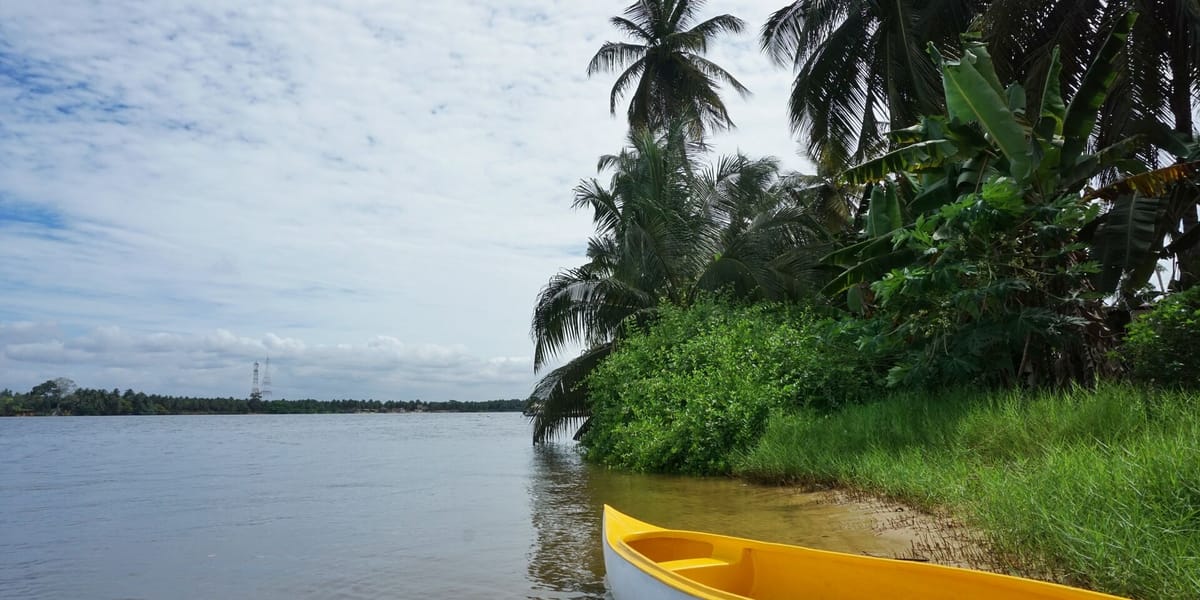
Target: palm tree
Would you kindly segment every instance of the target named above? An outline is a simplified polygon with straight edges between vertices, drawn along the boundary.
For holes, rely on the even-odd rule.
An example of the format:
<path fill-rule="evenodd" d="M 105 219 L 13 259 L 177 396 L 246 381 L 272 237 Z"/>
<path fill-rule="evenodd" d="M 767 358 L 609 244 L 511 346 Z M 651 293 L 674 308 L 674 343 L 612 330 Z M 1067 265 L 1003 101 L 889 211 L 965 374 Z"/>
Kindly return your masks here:
<path fill-rule="evenodd" d="M 779 65 L 793 67 L 795 74 L 789 105 L 792 130 L 807 135 L 806 152 L 825 170 L 836 171 L 879 154 L 885 147 L 883 132 L 914 124 L 920 115 L 936 113 L 941 107 L 940 78 L 926 51 L 927 44 L 954 44 L 983 4 L 982 0 L 797 0 L 773 13 L 761 30 L 761 48 Z"/>
<path fill-rule="evenodd" d="M 719 292 L 745 299 L 785 300 L 802 297 L 823 286 L 828 276 L 817 268 L 821 257 L 832 248 L 834 234 L 848 228 L 853 209 L 841 194 L 828 194 L 823 182 L 806 175 L 781 175 L 776 158 L 752 159 L 740 154 L 719 158 L 714 165 L 699 172 L 692 180 L 695 192 L 704 204 L 706 222 L 698 250 L 707 257 L 692 292 Z"/>
<path fill-rule="evenodd" d="M 594 178 L 576 186 L 574 208 L 591 208 L 597 233 L 589 240 L 586 264 L 557 273 L 538 294 L 532 324 L 535 371 L 539 371 L 567 347 L 583 347 L 582 355 L 544 375 L 531 395 L 535 443 L 544 442 L 589 417 L 586 376 L 609 354 L 628 327 L 649 324 L 662 303 L 687 305 L 702 291 L 724 292 L 744 298 L 790 298 L 812 292 L 825 283 L 816 267 L 828 238 L 821 223 L 836 222 L 850 210 L 833 202 L 806 202 L 824 196 L 812 193 L 807 181 L 796 177 L 782 177 L 774 159 L 753 160 L 744 156 L 725 157 L 708 169 L 695 164 L 679 124 L 660 134 L 642 130 L 630 134 L 630 147 L 619 154 L 600 158 L 600 170 L 614 173 L 606 186 Z"/>
<path fill-rule="evenodd" d="M 697 14 L 704 5 L 704 0 L 639 0 L 626 8 L 623 16 L 612 17 L 610 21 L 614 27 L 633 38 L 634 42 L 605 42 L 591 60 L 586 71 L 590 76 L 600 72 L 622 70 L 613 86 L 610 96 L 610 110 L 614 116 L 619 99 L 632 88 L 628 113 L 629 128 L 656 130 L 664 128 L 670 123 L 682 120 L 689 123 L 689 133 L 694 140 L 701 140 L 708 129 L 726 129 L 734 126 L 726 107 L 718 92 L 722 84 L 728 85 L 744 97 L 750 92 L 729 73 L 703 56 L 711 40 L 721 33 L 740 33 L 745 26 L 742 20 L 728 14 L 711 18 L 693 26 Z"/>
<path fill-rule="evenodd" d="M 687 187 L 691 166 L 679 131 L 658 136 L 645 129 L 630 133 L 630 147 L 619 154 L 601 157 L 598 170 L 614 172 L 607 186 L 592 178 L 575 188 L 574 208 L 591 208 L 597 233 L 589 240 L 586 265 L 558 272 L 538 294 L 530 333 L 535 341 L 534 366 L 536 373 L 568 345 L 583 346 L 584 354 L 547 374 L 536 386 L 532 396 L 535 444 L 545 441 L 588 416 L 585 376 L 608 354 L 630 317 L 646 320 L 660 301 L 681 302 L 695 270 L 692 264 L 698 215 Z"/>
<path fill-rule="evenodd" d="M 1105 6 L 1122 4 L 1100 0 L 993 0 L 983 14 L 981 23 L 993 57 L 996 71 L 1001 80 L 1022 82 L 1029 98 L 1040 98 L 1053 51 L 1059 51 L 1060 77 L 1063 93 L 1069 95 L 1075 92 L 1096 48 L 1105 38 L 1103 31 L 1110 10 Z"/>

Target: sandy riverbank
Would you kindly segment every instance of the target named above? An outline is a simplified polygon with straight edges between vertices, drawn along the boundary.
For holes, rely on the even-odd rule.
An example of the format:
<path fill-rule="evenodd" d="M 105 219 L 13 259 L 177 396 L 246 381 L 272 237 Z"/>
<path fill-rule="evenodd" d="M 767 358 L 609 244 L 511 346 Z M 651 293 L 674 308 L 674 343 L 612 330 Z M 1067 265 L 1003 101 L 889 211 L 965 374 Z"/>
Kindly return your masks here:
<path fill-rule="evenodd" d="M 873 541 L 869 544 L 862 544 L 858 534 L 851 539 L 859 541 L 856 547 L 839 548 L 840 551 L 999 572 L 1010 572 L 1003 562 L 989 552 L 984 536 L 948 515 L 935 515 L 885 499 L 841 490 L 798 492 L 809 497 L 814 504 L 834 507 L 848 529 L 873 532 Z M 851 515 L 857 516 L 858 520 L 845 518 Z"/>

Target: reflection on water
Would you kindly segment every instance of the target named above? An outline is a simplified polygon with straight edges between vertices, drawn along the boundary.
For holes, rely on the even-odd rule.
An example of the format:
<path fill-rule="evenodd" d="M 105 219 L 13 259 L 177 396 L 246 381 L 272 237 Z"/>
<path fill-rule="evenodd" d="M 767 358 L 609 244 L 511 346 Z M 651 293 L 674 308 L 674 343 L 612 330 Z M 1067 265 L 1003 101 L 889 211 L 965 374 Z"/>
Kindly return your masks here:
<path fill-rule="evenodd" d="M 544 445 L 533 449 L 529 499 L 535 538 L 529 557 L 528 573 L 531 584 L 539 593 L 538 598 L 604 598 L 603 560 L 599 537 L 601 517 L 598 507 L 602 506 L 595 493 L 593 485 L 599 472 L 583 464 L 574 446 L 560 445 Z"/>
<path fill-rule="evenodd" d="M 826 496 L 799 492 L 792 488 L 758 486 L 727 478 L 702 478 L 625 474 L 585 464 L 574 445 L 552 445 L 533 449 L 530 488 L 530 513 L 536 536 L 530 552 L 528 572 L 531 585 L 538 593 L 531 598 L 605 599 L 600 532 L 602 505 L 609 504 L 640 519 L 666 527 L 702 531 L 847 552 L 892 555 L 907 549 L 895 540 L 878 537 L 872 529 L 873 519 L 860 507 L 829 502 Z"/>

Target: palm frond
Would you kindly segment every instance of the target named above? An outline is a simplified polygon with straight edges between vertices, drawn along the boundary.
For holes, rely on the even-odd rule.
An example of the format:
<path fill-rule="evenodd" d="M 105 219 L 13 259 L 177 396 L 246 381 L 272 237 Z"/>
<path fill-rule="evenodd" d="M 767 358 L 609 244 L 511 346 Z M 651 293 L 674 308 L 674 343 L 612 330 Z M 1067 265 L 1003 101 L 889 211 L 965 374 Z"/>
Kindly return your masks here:
<path fill-rule="evenodd" d="M 596 179 L 590 179 L 576 185 L 572 208 L 577 209 L 587 207 L 593 208 L 593 222 L 598 232 L 607 233 L 614 231 L 619 224 L 621 211 L 619 201 L 609 190 L 604 188 Z"/>
<path fill-rule="evenodd" d="M 530 335 L 535 341 L 534 358 L 535 372 L 539 370 L 561 350 L 571 344 L 584 345 L 610 341 L 620 328 L 625 318 L 656 303 L 653 296 L 620 280 L 595 272 L 586 266 L 562 271 L 554 276 L 540 292 L 536 302 Z"/>
<path fill-rule="evenodd" d="M 586 385 L 586 378 L 612 350 L 612 344 L 604 344 L 590 349 L 572 361 L 547 373 L 535 386 L 529 402 L 532 413 L 533 443 L 538 444 L 548 442 L 576 425 L 584 424 L 590 415 Z"/>
<path fill-rule="evenodd" d="M 640 0 L 626 7 L 623 17 L 610 18 L 611 25 L 643 44 L 605 43 L 588 64 L 588 75 L 623 68 L 610 93 L 610 110 L 615 115 L 617 102 L 623 97 L 629 96 L 627 116 L 631 129 L 662 130 L 677 122 L 684 122 L 690 137 L 699 144 L 709 129 L 726 129 L 733 125 L 726 108 L 716 89 L 722 84 L 728 85 L 744 96 L 749 91 L 728 72 L 700 56 L 716 36 L 743 31 L 745 23 L 733 15 L 725 14 L 710 18 L 694 25 L 695 18 L 704 3 L 696 0 Z"/>
<path fill-rule="evenodd" d="M 662 12 L 662 3 L 651 0 L 638 0 L 626 8 L 623 14 L 630 20 L 649 33 L 653 36 L 657 36 L 656 24 L 664 22 L 664 16 Z"/>
<path fill-rule="evenodd" d="M 644 57 L 638 59 L 633 63 L 619 75 L 610 92 L 610 113 L 616 115 L 616 107 L 619 100 L 625 93 L 634 80 L 644 74 L 647 64 Z"/>
<path fill-rule="evenodd" d="M 797 66 L 817 48 L 825 37 L 851 12 L 861 12 L 863 2 L 839 0 L 798 0 L 771 14 L 760 32 L 760 47 L 779 66 Z"/>
<path fill-rule="evenodd" d="M 709 41 L 722 34 L 738 34 L 745 30 L 746 23 L 741 19 L 729 14 L 724 14 L 707 20 L 686 31 L 674 34 L 672 42 L 682 49 L 693 52 L 705 52 Z"/>
<path fill-rule="evenodd" d="M 690 55 L 687 60 L 711 80 L 720 81 L 737 91 L 740 96 L 745 97 L 751 96 L 751 91 L 747 88 L 728 72 L 714 63 L 697 55 Z"/>
<path fill-rule="evenodd" d="M 865 88 L 873 82 L 875 68 L 872 64 L 872 37 L 867 32 L 867 24 L 855 16 L 846 21 L 831 34 L 823 46 L 838 49 L 812 55 L 801 67 L 794 82 L 789 102 L 789 111 L 793 131 L 806 133 L 808 137 L 807 149 L 809 154 L 820 162 L 843 165 L 854 152 L 861 116 L 865 107 Z"/>
<path fill-rule="evenodd" d="M 921 36 L 922 23 L 917 20 L 919 13 L 903 2 L 889 2 L 880 30 L 883 34 L 886 51 L 887 79 L 894 82 L 904 81 L 905 85 L 892 85 L 888 87 L 888 104 L 891 114 L 891 124 L 903 126 L 915 123 L 920 115 L 930 113 L 939 108 L 939 92 L 941 88 L 941 78 L 931 59 L 926 53 L 927 40 Z"/>
<path fill-rule="evenodd" d="M 648 48 L 642 45 L 614 42 L 605 42 L 589 62 L 586 75 L 590 76 L 603 71 L 611 71 L 636 61 L 646 54 Z"/>
<path fill-rule="evenodd" d="M 619 30 L 627 34 L 644 42 L 649 42 L 653 40 L 653 34 L 647 31 L 640 25 L 626 18 L 618 16 L 610 17 L 610 23 Z"/>
<path fill-rule="evenodd" d="M 672 30 L 679 30 L 685 27 L 695 19 L 697 13 L 702 9 L 705 4 L 705 0 L 674 0 L 671 4 L 671 11 L 666 22 L 667 26 Z"/>

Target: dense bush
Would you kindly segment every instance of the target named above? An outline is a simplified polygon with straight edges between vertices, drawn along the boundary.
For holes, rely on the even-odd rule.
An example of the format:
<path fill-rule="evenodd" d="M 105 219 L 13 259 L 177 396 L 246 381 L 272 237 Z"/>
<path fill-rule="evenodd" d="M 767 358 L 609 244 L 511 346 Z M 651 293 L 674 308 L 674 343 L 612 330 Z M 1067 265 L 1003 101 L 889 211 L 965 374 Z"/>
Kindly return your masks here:
<path fill-rule="evenodd" d="M 1008 178 L 995 178 L 983 184 L 980 193 L 969 193 L 891 234 L 897 250 L 915 258 L 909 266 L 893 269 L 871 285 L 877 305 L 875 316 L 891 324 L 881 334 L 863 343 L 893 352 L 899 358 L 888 374 L 890 384 L 900 387 L 939 387 L 945 385 L 1011 386 L 1017 384 L 1059 384 L 1074 380 L 1088 380 L 1093 349 L 1102 342 L 1092 318 L 1096 302 L 1080 292 L 1096 266 L 1082 261 L 1074 234 L 1095 212 L 1070 194 L 1044 203 L 1026 202 L 1025 190 Z"/>
<path fill-rule="evenodd" d="M 1129 326 L 1124 348 L 1124 355 L 1129 364 L 1131 377 L 1140 381 L 1175 387 L 1200 388 L 1200 355 L 1195 352 L 1196 339 L 1200 339 L 1200 286 L 1171 295 L 1163 299 L 1150 311 L 1137 317 Z"/>
<path fill-rule="evenodd" d="M 656 324 L 623 340 L 615 352 L 588 378 L 593 420 L 582 441 L 590 459 L 604 464 L 643 471 L 707 474 L 728 472 L 730 453 L 756 442 L 771 410 L 802 405 L 824 409 L 863 397 L 875 389 L 879 378 L 862 362 L 848 335 L 840 332 L 837 325 L 799 309 L 770 305 L 740 307 L 706 299 L 686 309 L 666 306 Z"/>

